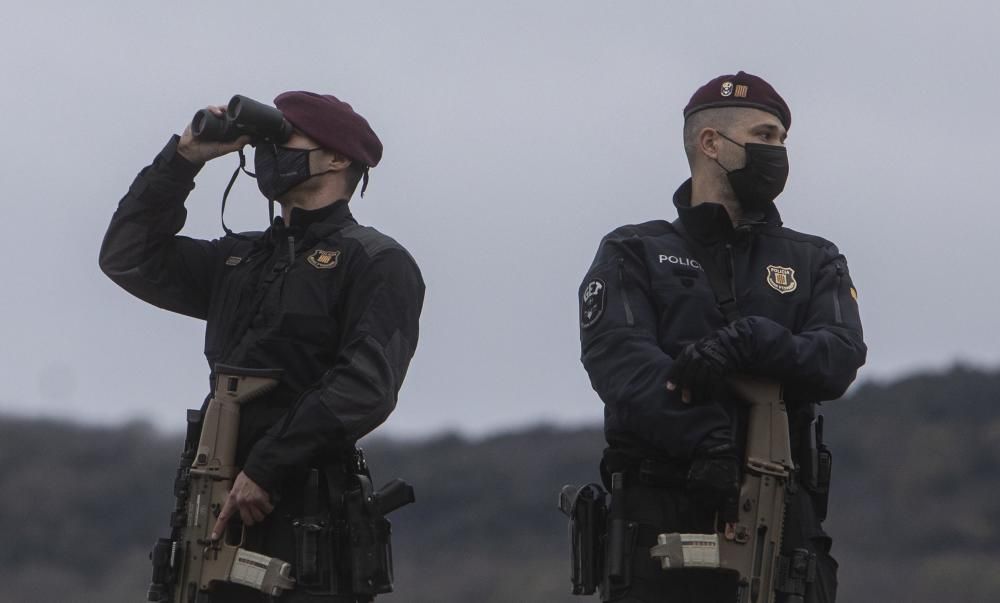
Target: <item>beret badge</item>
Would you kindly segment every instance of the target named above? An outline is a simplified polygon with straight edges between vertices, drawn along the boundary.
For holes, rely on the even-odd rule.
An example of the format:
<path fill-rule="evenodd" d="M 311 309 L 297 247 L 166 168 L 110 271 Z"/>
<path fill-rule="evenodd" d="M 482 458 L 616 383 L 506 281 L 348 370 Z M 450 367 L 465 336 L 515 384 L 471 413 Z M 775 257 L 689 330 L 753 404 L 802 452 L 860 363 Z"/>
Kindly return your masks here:
<path fill-rule="evenodd" d="M 758 76 L 739 71 L 738 73 L 722 75 L 712 79 L 695 91 L 683 112 L 684 118 L 688 118 L 693 114 L 704 109 L 724 107 L 748 107 L 762 110 L 771 113 L 780 119 L 786 130 L 790 128 L 791 120 L 791 113 L 786 103 L 770 84 Z"/>

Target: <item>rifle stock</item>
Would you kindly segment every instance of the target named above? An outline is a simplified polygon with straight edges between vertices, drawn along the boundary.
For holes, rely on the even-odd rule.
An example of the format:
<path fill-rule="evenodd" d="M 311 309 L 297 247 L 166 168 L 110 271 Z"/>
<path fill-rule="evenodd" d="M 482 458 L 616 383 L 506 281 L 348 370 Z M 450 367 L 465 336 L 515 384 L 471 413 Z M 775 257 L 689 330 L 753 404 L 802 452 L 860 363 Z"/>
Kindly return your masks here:
<path fill-rule="evenodd" d="M 175 488 L 176 506 L 171 518 L 172 533 L 170 539 L 159 539 L 151 555 L 154 564 L 153 579 L 146 600 L 164 603 L 195 603 L 199 592 L 211 590 L 216 582 L 230 582 L 245 585 L 273 596 L 294 587 L 290 563 L 242 549 L 243 527 L 237 538 L 233 525 L 227 526 L 226 534 L 215 541 L 210 540 L 211 530 L 220 512 L 239 469 L 234 463 L 241 405 L 273 389 L 278 383 L 279 371 L 240 368 L 216 365 L 216 388 L 203 416 L 196 411 L 188 411 L 189 430 Z M 199 437 L 196 449 L 192 444 L 195 432 Z"/>

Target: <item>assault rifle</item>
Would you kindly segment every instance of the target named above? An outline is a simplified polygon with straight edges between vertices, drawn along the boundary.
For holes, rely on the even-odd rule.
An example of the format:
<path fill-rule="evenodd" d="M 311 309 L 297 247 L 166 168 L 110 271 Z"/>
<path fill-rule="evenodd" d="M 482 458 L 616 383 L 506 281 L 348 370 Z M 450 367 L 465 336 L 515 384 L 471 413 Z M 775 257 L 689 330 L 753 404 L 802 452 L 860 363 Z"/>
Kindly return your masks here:
<path fill-rule="evenodd" d="M 774 603 L 776 596 L 775 585 L 779 578 L 779 556 L 781 548 L 787 488 L 793 469 L 787 413 L 780 383 L 742 377 L 730 379 L 730 387 L 749 404 L 749 415 L 746 459 L 738 503 L 738 520 L 734 523 L 726 523 L 723 529 L 713 534 L 693 534 L 671 533 L 658 535 L 658 544 L 649 549 L 651 557 L 661 560 L 662 569 L 689 568 L 712 568 L 732 571 L 738 574 L 738 603 Z"/>
<path fill-rule="evenodd" d="M 279 370 L 248 369 L 216 365 L 216 386 L 203 417 L 201 411 L 189 410 L 186 442 L 174 486 L 176 502 L 171 517 L 171 537 L 158 539 L 150 556 L 153 563 L 153 576 L 146 600 L 161 603 L 195 603 L 200 600 L 199 593 L 210 591 L 217 582 L 232 582 L 250 587 L 272 596 L 294 587 L 290 563 L 241 548 L 245 529 L 235 521 L 230 523 L 221 537 L 214 541 L 210 539 L 211 531 L 240 468 L 234 465 L 241 405 L 271 390 L 278 384 Z"/>

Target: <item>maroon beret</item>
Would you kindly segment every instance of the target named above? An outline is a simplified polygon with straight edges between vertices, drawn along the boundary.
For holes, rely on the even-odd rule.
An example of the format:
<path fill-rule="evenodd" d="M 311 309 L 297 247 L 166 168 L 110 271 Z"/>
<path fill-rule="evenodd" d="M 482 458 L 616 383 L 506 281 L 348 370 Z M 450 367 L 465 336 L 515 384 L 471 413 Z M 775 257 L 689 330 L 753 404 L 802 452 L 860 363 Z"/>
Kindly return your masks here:
<path fill-rule="evenodd" d="M 684 119 L 700 110 L 721 107 L 750 107 L 766 111 L 778 117 L 787 130 L 791 127 L 791 113 L 786 103 L 770 84 L 760 77 L 740 71 L 735 75 L 724 75 L 713 79 L 698 89 L 692 96 L 684 111 Z"/>
<path fill-rule="evenodd" d="M 274 100 L 275 105 L 292 125 L 323 147 L 342 154 L 364 166 L 375 167 L 381 158 L 383 149 L 382 144 L 364 117 L 354 111 L 350 105 L 331 95 L 323 95 L 302 91 L 289 91 L 278 95 Z"/>

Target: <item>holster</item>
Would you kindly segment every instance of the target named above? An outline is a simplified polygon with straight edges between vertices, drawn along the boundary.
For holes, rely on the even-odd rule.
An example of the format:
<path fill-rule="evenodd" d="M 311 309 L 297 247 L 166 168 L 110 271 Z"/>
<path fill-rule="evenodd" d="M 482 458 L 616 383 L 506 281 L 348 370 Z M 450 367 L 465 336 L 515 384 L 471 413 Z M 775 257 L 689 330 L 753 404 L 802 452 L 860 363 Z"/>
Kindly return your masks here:
<path fill-rule="evenodd" d="M 638 524 L 627 520 L 625 510 L 624 473 L 613 473 L 608 480 L 612 486 L 610 494 L 600 485 L 594 483 L 579 487 L 572 485 L 564 486 L 560 494 L 559 508 L 571 519 L 569 525 L 571 541 L 571 578 L 574 595 L 589 595 L 599 591 L 603 601 L 611 600 L 630 586 L 632 577 L 632 559 L 634 555 Z"/>
<path fill-rule="evenodd" d="M 393 579 L 391 544 L 391 524 L 385 516 L 394 510 L 415 500 L 413 488 L 401 480 L 394 480 L 376 492 L 361 451 L 357 450 L 347 466 L 332 466 L 323 471 L 311 469 L 306 481 L 303 517 L 293 520 L 296 548 L 296 577 L 299 587 L 310 594 L 353 596 L 370 596 L 391 592 Z"/>
<path fill-rule="evenodd" d="M 374 493 L 370 479 L 364 475 L 355 475 L 357 485 L 346 492 L 344 498 L 347 546 L 351 580 L 351 594 L 373 595 L 392 591 L 393 574 L 391 548 L 391 524 L 372 503 Z"/>
<path fill-rule="evenodd" d="M 606 492 L 602 486 L 592 483 L 583 486 L 565 485 L 560 493 L 559 508 L 569 517 L 569 531 L 571 546 L 571 571 L 572 593 L 576 595 L 589 595 L 595 593 L 603 578 L 604 568 L 604 544 L 606 529 L 607 513 Z"/>

